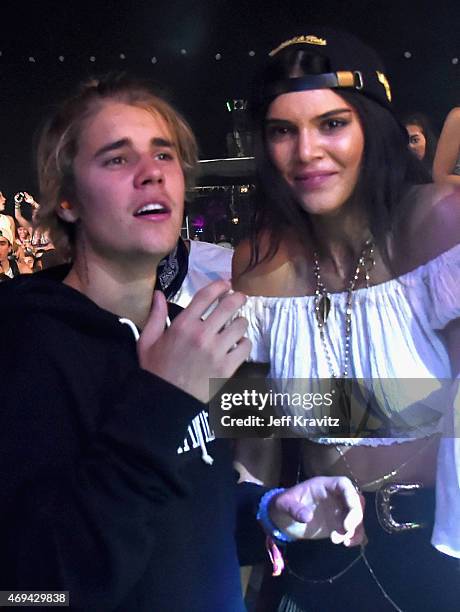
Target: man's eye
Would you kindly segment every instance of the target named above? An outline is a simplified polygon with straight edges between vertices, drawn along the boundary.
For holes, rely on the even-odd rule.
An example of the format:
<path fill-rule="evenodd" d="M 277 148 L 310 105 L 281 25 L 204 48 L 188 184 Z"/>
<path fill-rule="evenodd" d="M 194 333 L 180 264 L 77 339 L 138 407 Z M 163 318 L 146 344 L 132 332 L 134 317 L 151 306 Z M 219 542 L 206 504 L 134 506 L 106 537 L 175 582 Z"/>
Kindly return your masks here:
<path fill-rule="evenodd" d="M 169 152 L 161 152 L 156 155 L 156 157 L 161 161 L 166 161 L 173 160 L 174 158 L 174 156 Z"/>
<path fill-rule="evenodd" d="M 115 156 L 105 161 L 104 165 L 107 166 L 115 166 L 122 165 L 126 163 L 126 159 L 124 157 L 120 156 Z"/>

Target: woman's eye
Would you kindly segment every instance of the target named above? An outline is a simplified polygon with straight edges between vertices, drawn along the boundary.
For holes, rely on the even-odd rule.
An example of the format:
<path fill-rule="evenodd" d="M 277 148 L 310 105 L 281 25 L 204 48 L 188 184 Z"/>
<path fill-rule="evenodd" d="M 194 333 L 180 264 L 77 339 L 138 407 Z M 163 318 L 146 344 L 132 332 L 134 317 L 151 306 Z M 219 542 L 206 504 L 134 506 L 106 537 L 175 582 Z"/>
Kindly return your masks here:
<path fill-rule="evenodd" d="M 279 139 L 287 136 L 293 133 L 293 129 L 288 126 L 270 126 L 267 130 L 267 137 L 272 140 L 275 139 Z"/>
<path fill-rule="evenodd" d="M 323 128 L 327 131 L 329 131 L 337 129 L 343 127 L 349 123 L 346 120 L 342 119 L 327 119 L 323 124 Z"/>

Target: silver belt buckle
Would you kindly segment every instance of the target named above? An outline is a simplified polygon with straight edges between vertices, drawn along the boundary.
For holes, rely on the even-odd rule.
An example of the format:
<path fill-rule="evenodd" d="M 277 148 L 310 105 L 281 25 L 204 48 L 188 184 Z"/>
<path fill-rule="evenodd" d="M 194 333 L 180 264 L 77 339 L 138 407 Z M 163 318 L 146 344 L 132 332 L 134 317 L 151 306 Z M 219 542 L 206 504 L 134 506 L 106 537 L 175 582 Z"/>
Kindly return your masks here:
<path fill-rule="evenodd" d="M 409 494 L 423 487 L 420 483 L 406 484 L 400 484 L 390 483 L 382 487 L 376 492 L 375 503 L 377 517 L 380 524 L 383 529 L 390 534 L 401 533 L 425 527 L 424 523 L 408 522 L 398 523 L 393 517 L 391 513 L 392 509 L 391 500 L 392 496 L 396 494 Z"/>

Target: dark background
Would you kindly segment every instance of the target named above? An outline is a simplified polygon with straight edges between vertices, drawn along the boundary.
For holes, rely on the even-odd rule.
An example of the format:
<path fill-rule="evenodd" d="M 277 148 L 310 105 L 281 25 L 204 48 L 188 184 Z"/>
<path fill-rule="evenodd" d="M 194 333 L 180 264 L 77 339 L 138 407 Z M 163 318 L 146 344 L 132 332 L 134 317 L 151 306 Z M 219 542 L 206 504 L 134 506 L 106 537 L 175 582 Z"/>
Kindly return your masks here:
<path fill-rule="evenodd" d="M 202 158 L 226 156 L 225 137 L 231 126 L 231 118 L 225 104 L 227 99 L 246 98 L 250 79 L 256 66 L 271 48 L 292 35 L 310 33 L 307 24 L 324 24 L 347 28 L 376 48 L 384 58 L 392 85 L 396 110 L 400 113 L 416 110 L 427 113 L 438 130 L 449 109 L 460 100 L 460 64 L 452 63 L 452 58 L 460 57 L 460 6 L 458 0 L 360 0 L 345 2 L 338 0 L 286 0 L 275 2 L 216 0 L 113 2 L 95 0 L 91 3 L 38 1 L 32 5 L 3 1 L 0 10 L 0 139 L 0 187 L 9 199 L 7 211 L 12 211 L 12 196 L 18 190 L 36 191 L 32 152 L 34 133 L 51 106 L 82 78 L 111 69 L 122 69 L 163 83 L 172 92 L 174 102 L 190 121 L 198 136 Z M 413 55 L 409 60 L 403 56 L 407 50 Z M 221 60 L 214 59 L 218 52 L 223 56 Z"/>

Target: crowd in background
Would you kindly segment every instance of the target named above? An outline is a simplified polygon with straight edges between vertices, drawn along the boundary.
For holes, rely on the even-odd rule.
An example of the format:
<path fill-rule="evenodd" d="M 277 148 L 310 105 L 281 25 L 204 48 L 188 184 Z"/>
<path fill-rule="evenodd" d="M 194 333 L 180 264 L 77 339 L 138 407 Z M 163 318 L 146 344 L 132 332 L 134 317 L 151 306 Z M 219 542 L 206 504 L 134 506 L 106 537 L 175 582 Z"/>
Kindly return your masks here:
<path fill-rule="evenodd" d="M 14 218 L 4 213 L 7 201 L 4 195 L 0 190 L 0 282 L 21 274 L 29 274 L 57 264 L 61 261 L 57 255 L 53 244 L 47 232 L 42 230 L 34 224 L 34 215 L 40 206 L 28 192 L 18 192 L 14 197 Z M 25 204 L 31 207 L 31 214 L 24 216 L 22 208 Z"/>

